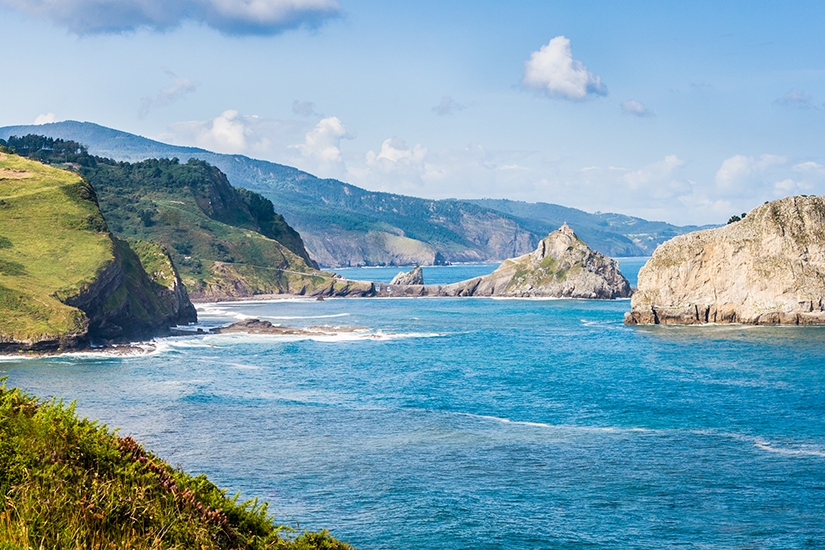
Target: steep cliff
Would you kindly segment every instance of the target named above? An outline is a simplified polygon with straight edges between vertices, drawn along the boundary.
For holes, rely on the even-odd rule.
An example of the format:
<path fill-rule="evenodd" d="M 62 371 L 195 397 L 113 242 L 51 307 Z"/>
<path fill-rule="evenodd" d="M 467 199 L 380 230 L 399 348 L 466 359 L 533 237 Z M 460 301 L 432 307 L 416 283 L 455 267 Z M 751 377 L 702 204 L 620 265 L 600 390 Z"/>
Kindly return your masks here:
<path fill-rule="evenodd" d="M 742 220 L 717 229 L 700 231 L 677 237 L 661 245 L 640 271 L 638 289 L 631 302 L 631 312 L 626 314 L 626 324 L 692 324 L 715 323 L 776 324 L 806 324 L 825 323 L 825 197 L 797 196 L 774 201 L 755 208 Z"/>
<path fill-rule="evenodd" d="M 126 242 L 113 238 L 99 209 L 94 189 L 79 175 L 10 154 L 0 153 L 0 351 L 68 349 L 82 347 L 94 340 L 126 340 L 147 337 L 168 331 L 169 326 L 195 320 L 195 312 L 167 254 L 153 244 L 136 245 L 148 262 L 152 254 L 158 266 L 165 266 L 147 275 L 139 256 Z"/>

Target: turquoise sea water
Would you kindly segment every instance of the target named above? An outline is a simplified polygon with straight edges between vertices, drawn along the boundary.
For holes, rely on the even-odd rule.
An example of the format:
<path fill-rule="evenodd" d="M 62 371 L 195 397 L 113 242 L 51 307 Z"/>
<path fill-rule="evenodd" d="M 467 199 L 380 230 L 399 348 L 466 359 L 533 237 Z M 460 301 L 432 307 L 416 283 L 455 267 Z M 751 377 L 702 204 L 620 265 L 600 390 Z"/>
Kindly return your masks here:
<path fill-rule="evenodd" d="M 250 315 L 289 326 L 335 325 L 368 327 L 362 332 L 315 338 L 233 335 L 161 339 L 154 353 L 133 357 L 81 354 L 42 359 L 0 361 L 0 376 L 9 375 L 8 384 L 36 394 L 76 400 L 79 413 L 118 426 L 161 456 L 193 473 L 205 473 L 219 485 L 267 500 L 277 521 L 314 530 L 324 528 L 360 549 L 569 548 L 822 548 L 825 540 L 825 327 L 624 327 L 622 321 L 630 301 L 524 300 L 421 298 L 231 303 L 200 307 L 201 326 L 215 326 Z M 622 260 L 622 268 L 632 281 L 643 260 Z M 470 266 L 442 268 L 444 277 L 463 278 Z"/>

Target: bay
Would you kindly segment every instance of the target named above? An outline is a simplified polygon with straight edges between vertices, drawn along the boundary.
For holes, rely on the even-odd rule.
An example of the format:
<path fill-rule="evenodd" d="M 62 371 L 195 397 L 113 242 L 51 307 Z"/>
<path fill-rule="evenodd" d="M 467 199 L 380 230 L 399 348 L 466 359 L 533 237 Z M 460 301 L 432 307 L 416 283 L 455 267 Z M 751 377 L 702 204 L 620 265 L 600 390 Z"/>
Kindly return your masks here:
<path fill-rule="evenodd" d="M 198 308 L 204 329 L 252 316 L 289 326 L 335 325 L 368 328 L 334 337 L 284 337 L 229 334 L 159 339 L 154 353 L 129 357 L 100 354 L 74 354 L 38 359 L 0 359 L 0 377 L 32 394 L 76 400 L 80 415 L 96 418 L 143 442 L 154 452 L 191 473 L 204 473 L 220 486 L 266 500 L 277 522 L 312 530 L 325 528 L 360 549 L 421 548 L 817 548 L 825 543 L 825 327 L 626 327 L 621 323 L 630 301 L 404 298 L 307 300 L 211 304 Z M 436 267 L 444 283 L 496 266 Z M 621 259 L 621 267 L 632 283 L 643 259 Z"/>

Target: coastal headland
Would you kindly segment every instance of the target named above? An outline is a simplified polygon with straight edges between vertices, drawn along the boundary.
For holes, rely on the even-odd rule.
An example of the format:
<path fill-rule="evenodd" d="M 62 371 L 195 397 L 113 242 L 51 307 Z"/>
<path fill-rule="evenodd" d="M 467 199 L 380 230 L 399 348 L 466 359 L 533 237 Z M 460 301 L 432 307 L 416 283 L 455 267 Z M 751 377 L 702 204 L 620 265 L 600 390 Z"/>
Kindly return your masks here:
<path fill-rule="evenodd" d="M 810 325 L 825 323 L 825 197 L 794 196 L 766 203 L 754 209 L 742 219 L 720 228 L 700 231 L 676 237 L 660 246 L 639 273 L 638 291 L 632 297 L 631 310 L 625 317 L 625 324 L 695 324 L 718 323 Z"/>

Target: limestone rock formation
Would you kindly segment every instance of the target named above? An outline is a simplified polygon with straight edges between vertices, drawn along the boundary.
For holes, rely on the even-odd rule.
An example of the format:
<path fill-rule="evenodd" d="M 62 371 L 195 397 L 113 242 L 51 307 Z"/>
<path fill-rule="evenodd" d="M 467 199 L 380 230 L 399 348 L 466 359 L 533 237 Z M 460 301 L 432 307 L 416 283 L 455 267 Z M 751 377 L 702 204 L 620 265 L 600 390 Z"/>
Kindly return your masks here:
<path fill-rule="evenodd" d="M 630 297 L 632 291 L 627 280 L 620 272 L 616 261 L 592 250 L 565 225 L 539 242 L 536 250 L 528 254 L 507 260 L 492 274 L 443 286 L 429 285 L 375 285 L 375 296 L 475 296 L 580 298 L 593 299 L 609 299 Z"/>
<path fill-rule="evenodd" d="M 716 323 L 773 324 L 810 324 L 825 323 L 825 197 L 798 196 L 781 199 L 755 208 L 742 220 L 720 228 L 695 232 L 677 237 L 659 246 L 651 258 L 640 271 L 638 289 L 631 300 L 631 312 L 626 314 L 625 324 L 693 324 Z"/>
<path fill-rule="evenodd" d="M 390 284 L 395 285 L 424 285 L 423 269 L 419 266 L 417 266 L 409 272 L 400 272 L 393 278 Z"/>
<path fill-rule="evenodd" d="M 626 278 L 621 274 L 616 261 L 592 250 L 565 224 L 558 230 L 551 233 L 539 243 L 537 249 L 531 253 L 505 261 L 496 271 L 489 275 L 441 287 L 439 294 L 449 296 L 557 297 L 596 299 L 611 299 L 631 296 L 631 288 Z"/>

